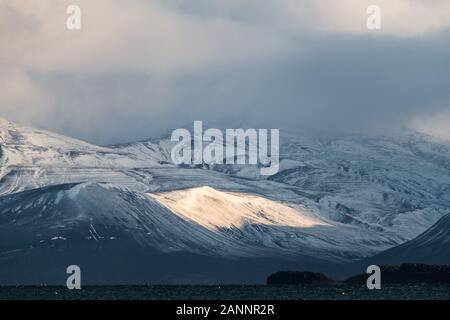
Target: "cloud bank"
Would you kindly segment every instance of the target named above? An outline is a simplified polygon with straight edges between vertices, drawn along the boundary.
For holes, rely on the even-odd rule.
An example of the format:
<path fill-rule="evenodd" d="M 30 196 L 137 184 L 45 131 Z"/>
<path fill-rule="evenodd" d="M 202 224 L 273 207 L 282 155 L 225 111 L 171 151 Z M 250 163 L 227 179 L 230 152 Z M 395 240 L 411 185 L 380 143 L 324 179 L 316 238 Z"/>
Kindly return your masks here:
<path fill-rule="evenodd" d="M 450 109 L 450 1 L 426 1 L 418 0 L 376 1 L 382 10 L 382 29 L 376 32 L 366 29 L 366 8 L 374 1 L 301 1 L 287 0 L 273 1 L 227 0 L 167 1 L 121 0 L 71 1 L 34 1 L 16 0 L 0 4 L 0 115 L 19 122 L 53 130 L 100 144 L 123 142 L 160 134 L 198 119 L 207 124 L 225 126 L 230 125 L 259 126 L 295 129 L 304 128 L 327 131 L 354 130 L 389 130 L 413 124 L 417 128 L 450 138 L 447 129 L 436 129 Z M 79 4 L 82 11 L 82 28 L 79 32 L 66 30 L 66 9 L 69 4 Z"/>

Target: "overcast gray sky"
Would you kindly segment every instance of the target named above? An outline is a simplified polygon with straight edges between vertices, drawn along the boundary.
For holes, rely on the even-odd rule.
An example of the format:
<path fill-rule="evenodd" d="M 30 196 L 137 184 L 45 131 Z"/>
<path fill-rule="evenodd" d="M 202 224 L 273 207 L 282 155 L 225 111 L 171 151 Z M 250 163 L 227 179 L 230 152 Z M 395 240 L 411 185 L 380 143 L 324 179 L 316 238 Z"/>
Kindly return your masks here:
<path fill-rule="evenodd" d="M 450 0 L 362 0 L 358 1 L 310 0 L 160 0 L 83 0 L 0 0 L 0 116 L 24 124 L 52 130 L 99 144 L 117 143 L 155 136 L 196 120 L 203 120 L 207 126 L 261 126 L 294 129 L 305 128 L 325 131 L 362 129 L 383 130 L 410 127 L 449 139 L 450 103 Z M 66 9 L 69 4 L 78 4 L 82 11 L 82 28 L 79 32 L 66 30 Z M 366 8 L 373 3 L 382 9 L 382 30 L 371 31 L 366 28 Z"/>

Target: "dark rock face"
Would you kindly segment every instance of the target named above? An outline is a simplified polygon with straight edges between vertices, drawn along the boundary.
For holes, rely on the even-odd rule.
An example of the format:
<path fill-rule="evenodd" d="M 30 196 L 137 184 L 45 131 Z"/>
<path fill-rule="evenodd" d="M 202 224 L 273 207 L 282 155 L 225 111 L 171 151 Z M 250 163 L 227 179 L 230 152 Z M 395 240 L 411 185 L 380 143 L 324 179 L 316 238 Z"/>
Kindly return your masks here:
<path fill-rule="evenodd" d="M 450 266 L 417 264 L 411 263 L 406 263 L 399 266 L 381 266 L 381 281 L 385 284 L 415 284 L 419 283 L 434 284 L 450 284 Z M 344 282 L 351 284 L 365 284 L 368 277 L 368 274 L 362 274 L 349 278 Z"/>
<path fill-rule="evenodd" d="M 270 275 L 267 279 L 267 285 L 292 285 L 313 284 L 331 284 L 335 282 L 324 275 L 325 274 L 310 272 L 287 271 L 285 272 L 278 272 Z"/>

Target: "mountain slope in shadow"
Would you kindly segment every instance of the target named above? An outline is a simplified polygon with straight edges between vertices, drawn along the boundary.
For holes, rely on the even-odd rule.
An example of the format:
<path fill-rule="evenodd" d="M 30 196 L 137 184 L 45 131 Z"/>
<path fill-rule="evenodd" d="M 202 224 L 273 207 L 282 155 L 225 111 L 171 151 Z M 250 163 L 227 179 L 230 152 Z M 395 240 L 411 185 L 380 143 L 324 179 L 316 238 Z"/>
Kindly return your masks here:
<path fill-rule="evenodd" d="M 382 252 L 374 256 L 367 258 L 355 263 L 352 263 L 345 267 L 342 273 L 348 275 L 356 274 L 364 272 L 368 265 L 400 265 L 406 263 L 415 263 L 433 265 L 450 265 L 450 214 L 447 214 L 431 227 L 427 230 L 415 238 L 405 243 Z"/>
<path fill-rule="evenodd" d="M 267 233 L 266 243 L 258 237 L 265 232 L 262 225 L 249 225 L 241 230 L 229 227 L 216 230 L 209 229 L 191 220 L 181 218 L 151 196 L 108 184 L 88 183 L 49 186 L 0 197 L 0 284 L 55 284 L 64 285 L 67 277 L 65 272 L 68 265 L 80 265 L 84 284 L 173 284 L 263 283 L 267 274 L 279 269 L 310 269 L 336 268 L 335 264 L 329 261 L 325 251 L 315 251 L 316 257 L 309 251 L 302 252 L 300 244 L 298 250 L 272 246 L 283 242 L 281 236 L 285 234 L 301 233 L 301 229 L 282 226 L 266 226 L 273 231 Z"/>

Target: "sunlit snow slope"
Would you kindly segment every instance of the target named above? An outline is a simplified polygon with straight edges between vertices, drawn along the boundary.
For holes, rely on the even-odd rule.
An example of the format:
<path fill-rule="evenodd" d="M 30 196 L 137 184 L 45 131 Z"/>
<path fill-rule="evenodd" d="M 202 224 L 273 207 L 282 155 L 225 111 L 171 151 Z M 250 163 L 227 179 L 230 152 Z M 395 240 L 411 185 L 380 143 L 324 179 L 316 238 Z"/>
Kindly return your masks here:
<path fill-rule="evenodd" d="M 155 194 L 149 194 L 154 198 L 169 208 L 175 213 L 184 219 L 193 221 L 206 228 L 212 230 L 219 230 L 222 228 L 241 228 L 248 224 L 255 224 L 273 226 L 281 226 L 303 228 L 310 228 L 316 226 L 330 226 L 329 224 L 313 216 L 299 210 L 262 197 L 241 193 L 222 192 L 209 187 L 200 187 L 191 189 Z"/>

